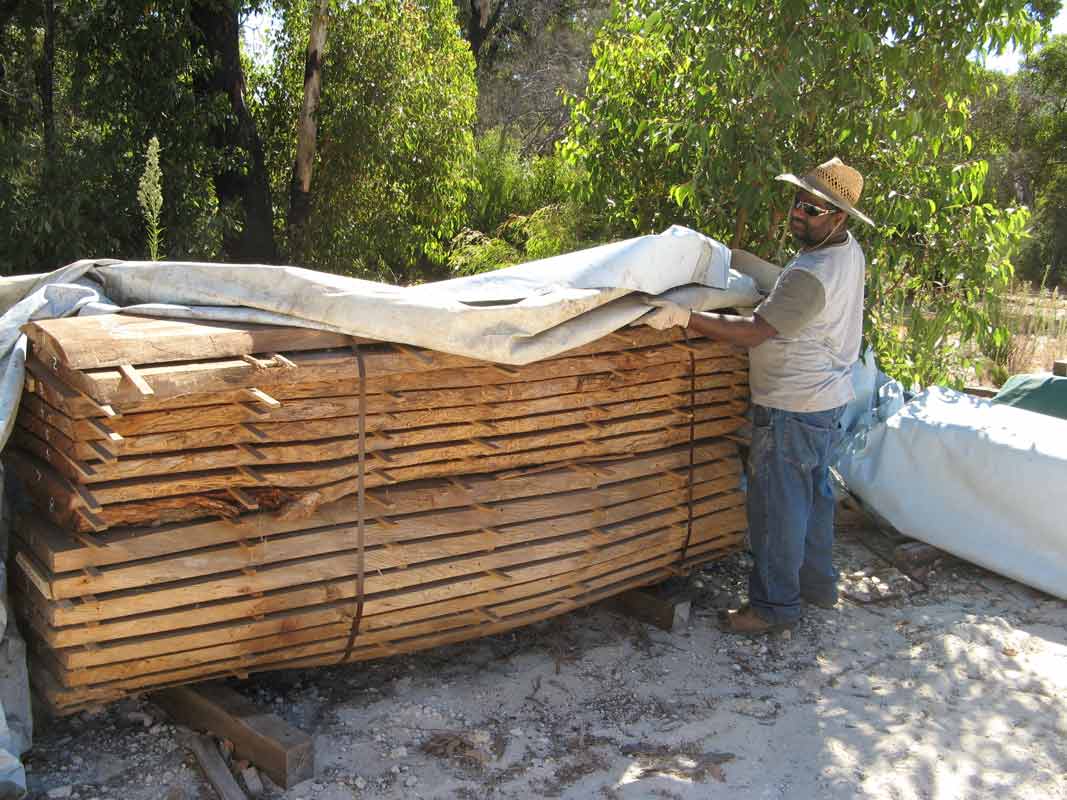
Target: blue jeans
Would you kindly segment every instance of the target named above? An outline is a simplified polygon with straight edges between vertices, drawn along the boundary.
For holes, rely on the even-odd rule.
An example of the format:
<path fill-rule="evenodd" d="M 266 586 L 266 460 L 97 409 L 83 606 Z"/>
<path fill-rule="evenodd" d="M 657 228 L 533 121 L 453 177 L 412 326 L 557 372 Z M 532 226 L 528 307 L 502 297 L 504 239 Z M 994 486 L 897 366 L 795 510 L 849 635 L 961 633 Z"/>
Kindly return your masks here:
<path fill-rule="evenodd" d="M 837 596 L 837 575 L 831 559 L 835 505 L 829 482 L 829 467 L 842 435 L 840 424 L 844 407 L 818 412 L 794 412 L 754 405 L 748 488 L 749 545 L 755 562 L 749 578 L 749 603 L 765 620 L 777 624 L 795 622 L 801 615 L 801 597 L 814 602 L 833 602 Z"/>

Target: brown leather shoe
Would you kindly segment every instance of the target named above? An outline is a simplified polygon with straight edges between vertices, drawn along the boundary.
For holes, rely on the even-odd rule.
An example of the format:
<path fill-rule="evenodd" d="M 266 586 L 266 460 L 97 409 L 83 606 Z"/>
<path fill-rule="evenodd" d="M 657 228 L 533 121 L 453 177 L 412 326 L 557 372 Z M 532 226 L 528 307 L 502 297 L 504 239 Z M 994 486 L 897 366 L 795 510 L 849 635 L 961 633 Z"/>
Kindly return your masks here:
<path fill-rule="evenodd" d="M 720 627 L 724 632 L 753 635 L 766 634 L 785 630 L 792 627 L 794 623 L 773 623 L 766 620 L 761 616 L 750 605 L 746 604 L 739 609 L 728 611 L 720 617 Z"/>

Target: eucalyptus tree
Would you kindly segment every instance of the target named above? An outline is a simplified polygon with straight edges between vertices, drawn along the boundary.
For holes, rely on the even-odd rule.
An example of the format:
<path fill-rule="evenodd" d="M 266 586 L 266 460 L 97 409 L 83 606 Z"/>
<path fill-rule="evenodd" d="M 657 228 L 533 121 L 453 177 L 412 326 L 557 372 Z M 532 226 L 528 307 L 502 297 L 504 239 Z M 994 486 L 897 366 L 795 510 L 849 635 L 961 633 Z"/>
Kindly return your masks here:
<path fill-rule="evenodd" d="M 997 208 L 982 196 L 987 164 L 972 155 L 968 102 L 984 74 L 972 54 L 1013 44 L 1031 50 L 1060 6 L 1058 1 L 1028 4 L 1022 0 L 951 0 L 935 4 L 914 0 L 893 0 L 872 6 L 836 0 L 633 0 L 621 3 L 594 45 L 594 62 L 585 96 L 572 100 L 571 126 L 564 149 L 588 174 L 583 193 L 622 232 L 647 232 L 683 221 L 732 244 L 781 260 L 786 256 L 788 191 L 772 180 L 778 172 L 800 170 L 838 154 L 868 177 L 862 207 L 880 223 L 877 231 L 861 231 L 868 257 L 868 335 L 887 369 L 908 383 L 946 380 L 961 363 L 960 340 L 976 336 L 989 326 L 980 301 L 1004 283 L 1011 269 L 1008 257 L 1026 227 L 1026 211 L 1018 208 Z"/>
<path fill-rule="evenodd" d="M 307 203 L 306 214 L 286 231 L 286 259 L 323 269 L 402 282 L 435 276 L 443 270 L 444 246 L 462 222 L 467 193 L 472 186 L 473 128 L 476 93 L 471 50 L 460 36 L 451 0 L 331 0 L 321 62 L 321 90 L 316 116 L 315 170 L 302 201 Z M 273 61 L 258 82 L 256 107 L 267 141 L 274 196 L 283 197 L 293 181 L 296 154 L 294 134 L 304 97 L 308 43 L 317 2 L 289 0 L 280 9 Z M 284 219 L 283 209 L 276 209 L 276 218 Z"/>

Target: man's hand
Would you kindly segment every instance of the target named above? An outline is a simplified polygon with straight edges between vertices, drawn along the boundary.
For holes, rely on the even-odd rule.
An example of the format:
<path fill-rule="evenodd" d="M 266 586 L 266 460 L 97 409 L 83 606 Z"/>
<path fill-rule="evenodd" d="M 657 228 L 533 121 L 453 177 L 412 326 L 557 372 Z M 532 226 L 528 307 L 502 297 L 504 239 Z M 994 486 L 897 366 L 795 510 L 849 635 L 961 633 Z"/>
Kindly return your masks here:
<path fill-rule="evenodd" d="M 690 323 L 691 311 L 676 303 L 660 298 L 648 298 L 646 302 L 656 308 L 643 317 L 639 321 L 658 330 L 665 330 L 677 326 L 684 328 Z"/>

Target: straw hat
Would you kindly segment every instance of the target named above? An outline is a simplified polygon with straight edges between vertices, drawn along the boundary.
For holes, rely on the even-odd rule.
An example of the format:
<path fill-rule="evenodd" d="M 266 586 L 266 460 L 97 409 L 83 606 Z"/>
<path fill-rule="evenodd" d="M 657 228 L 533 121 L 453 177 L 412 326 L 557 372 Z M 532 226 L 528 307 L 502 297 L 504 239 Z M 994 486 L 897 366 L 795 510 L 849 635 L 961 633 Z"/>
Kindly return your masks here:
<path fill-rule="evenodd" d="M 876 226 L 873 221 L 855 207 L 860 197 L 864 182 L 862 175 L 855 169 L 844 164 L 840 159 L 835 157 L 816 167 L 805 175 L 799 178 L 792 174 L 779 174 L 775 179 L 791 183 L 832 204 L 836 207 L 872 226 Z"/>

